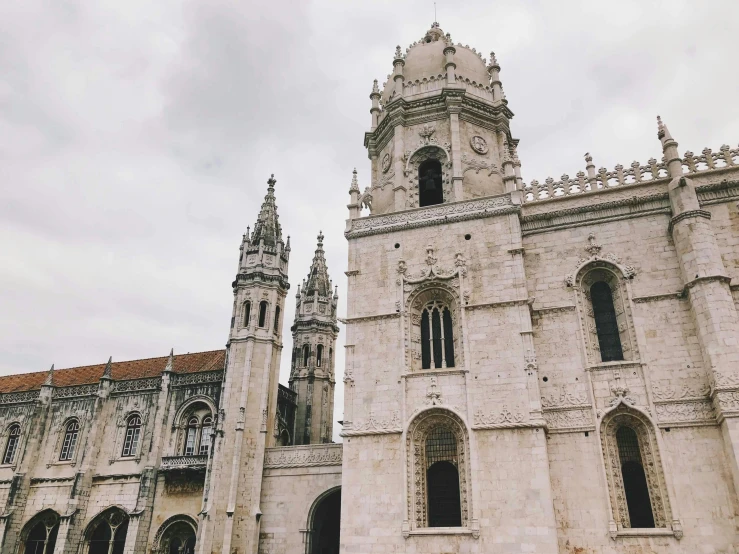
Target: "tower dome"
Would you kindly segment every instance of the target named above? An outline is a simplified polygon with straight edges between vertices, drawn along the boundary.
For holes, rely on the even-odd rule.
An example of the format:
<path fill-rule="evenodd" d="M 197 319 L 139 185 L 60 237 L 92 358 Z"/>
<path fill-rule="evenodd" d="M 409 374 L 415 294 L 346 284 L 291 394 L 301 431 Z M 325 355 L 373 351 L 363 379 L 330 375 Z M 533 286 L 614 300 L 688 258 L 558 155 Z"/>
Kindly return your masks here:
<path fill-rule="evenodd" d="M 438 23 L 434 22 L 422 39 L 410 45 L 405 54 L 403 73 L 406 84 L 421 83 L 425 80 L 436 80 L 445 78 L 447 58 L 443 51 L 452 44 L 451 37 L 443 32 Z M 457 44 L 455 48 L 454 61 L 458 78 L 470 81 L 484 87 L 490 84 L 490 76 L 484 60 L 480 54 L 468 46 Z M 391 78 L 385 85 L 382 97 L 384 104 L 391 98 L 394 88 Z"/>

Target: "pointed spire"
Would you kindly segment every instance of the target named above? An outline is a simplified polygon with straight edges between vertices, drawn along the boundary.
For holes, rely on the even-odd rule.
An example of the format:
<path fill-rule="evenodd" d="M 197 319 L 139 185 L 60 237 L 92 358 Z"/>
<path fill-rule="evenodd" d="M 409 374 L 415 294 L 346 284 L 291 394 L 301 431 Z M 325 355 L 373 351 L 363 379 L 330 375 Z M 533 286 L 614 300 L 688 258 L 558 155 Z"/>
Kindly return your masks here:
<path fill-rule="evenodd" d="M 281 229 L 279 221 L 275 199 L 274 189 L 276 182 L 273 173 L 268 181 L 268 190 L 260 211 L 251 240 L 252 245 L 263 239 L 266 245 L 274 245 L 282 240 Z"/>
<path fill-rule="evenodd" d="M 285 252 L 290 252 L 291 250 L 290 240 L 290 236 L 288 234 L 287 241 L 285 248 Z"/>
<path fill-rule="evenodd" d="M 320 296 L 325 297 L 331 295 L 330 280 L 328 275 L 327 266 L 324 254 L 323 245 L 324 236 L 321 230 L 317 238 L 317 246 L 306 284 L 304 286 L 306 294 L 310 296 L 316 293 Z"/>
<path fill-rule="evenodd" d="M 663 145 L 666 141 L 674 140 L 671 135 L 667 127 L 663 122 L 660 116 L 658 114 L 657 118 L 658 130 L 658 138 L 662 141 Z"/>
<path fill-rule="evenodd" d="M 174 370 L 173 365 L 174 359 L 173 348 L 172 348 L 168 357 L 167 363 L 165 367 L 164 372 L 173 372 Z"/>
<path fill-rule="evenodd" d="M 110 356 L 108 361 L 106 364 L 102 378 L 111 379 L 112 379 L 112 356 Z"/>
<path fill-rule="evenodd" d="M 53 386 L 53 382 L 54 364 L 52 364 L 48 372 L 43 384 L 45 386 Z"/>

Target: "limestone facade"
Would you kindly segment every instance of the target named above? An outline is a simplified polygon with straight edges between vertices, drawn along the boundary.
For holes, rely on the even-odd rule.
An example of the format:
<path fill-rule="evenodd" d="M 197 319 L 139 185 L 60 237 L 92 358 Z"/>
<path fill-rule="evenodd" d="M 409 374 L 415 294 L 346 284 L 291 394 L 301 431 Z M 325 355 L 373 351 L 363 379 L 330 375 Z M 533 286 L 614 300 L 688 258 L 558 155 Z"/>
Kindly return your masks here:
<path fill-rule="evenodd" d="M 395 53 L 392 76 L 371 90 L 371 127 L 364 137 L 372 168 L 363 193 L 355 170 L 349 189 L 347 315 L 339 320 L 320 235 L 308 278 L 296 293 L 290 390 L 277 384 L 291 242 L 283 239 L 272 178 L 254 230 L 243 237 L 235 282 L 233 312 L 226 350 L 0 378 L 0 487 L 2 552 L 239 554 L 512 553 L 737 553 L 739 496 L 739 147 L 679 155 L 676 141 L 660 119 L 657 128 L 663 159 L 598 170 L 589 155 L 577 176 L 524 183 L 497 60 L 456 43 L 435 24 L 419 42 Z M 346 331 L 342 444 L 331 444 L 337 320 Z"/>

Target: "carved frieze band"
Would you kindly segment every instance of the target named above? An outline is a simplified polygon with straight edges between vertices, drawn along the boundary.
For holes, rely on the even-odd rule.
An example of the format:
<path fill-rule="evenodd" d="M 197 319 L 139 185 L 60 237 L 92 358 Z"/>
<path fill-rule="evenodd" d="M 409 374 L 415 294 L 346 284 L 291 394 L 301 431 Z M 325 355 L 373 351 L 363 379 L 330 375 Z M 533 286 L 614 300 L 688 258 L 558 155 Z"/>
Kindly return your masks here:
<path fill-rule="evenodd" d="M 544 418 L 547 424 L 548 433 L 567 433 L 574 432 L 591 431 L 595 429 L 592 406 L 587 405 L 569 407 L 544 409 L 542 410 Z"/>
<path fill-rule="evenodd" d="M 37 391 L 32 391 L 0 394 L 0 405 L 9 404 L 28 403 L 36 401 L 39 397 L 41 391 L 35 390 Z"/>
<path fill-rule="evenodd" d="M 358 419 L 357 421 L 345 423 L 344 428 L 341 434 L 341 437 L 386 434 L 398 434 L 402 433 L 399 411 L 394 411 L 388 417 L 382 418 L 371 413 L 367 419 Z"/>
<path fill-rule="evenodd" d="M 386 215 L 370 216 L 351 220 L 351 229 L 345 232 L 346 238 L 354 238 L 445 223 L 462 221 L 511 213 L 520 210 L 520 206 L 514 205 L 509 194 L 506 195 L 478 200 L 459 202 L 412 210 Z"/>
<path fill-rule="evenodd" d="M 114 382 L 113 393 L 135 392 L 149 390 L 158 390 L 161 384 L 161 380 L 160 376 L 155 378 L 138 379 L 132 380 L 118 381 Z"/>
<path fill-rule="evenodd" d="M 485 303 L 466 305 L 464 306 L 465 310 L 470 311 L 487 308 L 492 308 L 511 307 L 511 306 L 527 304 L 529 300 L 527 299 L 515 299 L 513 300 Z"/>
<path fill-rule="evenodd" d="M 673 427 L 700 425 L 716 425 L 716 416 L 709 397 L 710 388 L 706 385 L 661 386 L 656 384 L 652 388 L 652 395 L 654 400 L 656 420 L 661 426 L 675 426 Z"/>
<path fill-rule="evenodd" d="M 264 465 L 265 469 L 295 468 L 301 467 L 326 466 L 342 465 L 342 444 L 335 444 L 333 445 L 316 445 L 270 448 L 266 449 L 265 454 L 265 461 Z"/>
<path fill-rule="evenodd" d="M 528 419 L 526 415 L 520 411 L 510 411 L 504 404 L 501 409 L 493 409 L 489 411 L 478 409 L 474 414 L 474 422 L 473 429 L 495 429 L 504 428 L 531 427 L 532 423 Z"/>
<path fill-rule="evenodd" d="M 220 383 L 223 379 L 223 370 L 214 371 L 183 374 L 175 374 L 172 379 L 172 386 L 195 385 L 205 383 Z"/>
<path fill-rule="evenodd" d="M 341 322 L 345 324 L 364 322 L 371 321 L 376 321 L 386 319 L 392 319 L 400 317 L 400 314 L 396 312 L 397 313 L 380 314 L 376 315 L 355 317 L 350 318 L 340 319 Z"/>
<path fill-rule="evenodd" d="M 97 394 L 99 390 L 99 385 L 97 384 L 91 384 L 67 387 L 54 388 L 52 396 L 55 399 L 90 396 L 93 396 Z"/>

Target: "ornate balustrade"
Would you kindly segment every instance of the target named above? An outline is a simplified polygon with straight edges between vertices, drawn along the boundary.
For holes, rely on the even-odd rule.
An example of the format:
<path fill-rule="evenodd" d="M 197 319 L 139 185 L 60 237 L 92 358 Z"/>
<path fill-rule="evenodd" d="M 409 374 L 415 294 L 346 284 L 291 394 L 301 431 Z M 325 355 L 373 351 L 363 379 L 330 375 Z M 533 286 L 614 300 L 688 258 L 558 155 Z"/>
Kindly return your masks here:
<path fill-rule="evenodd" d="M 207 465 L 208 455 L 181 455 L 179 456 L 174 456 L 162 457 L 160 470 L 164 471 L 179 470 L 198 470 L 205 469 Z"/>
<path fill-rule="evenodd" d="M 602 167 L 596 172 L 590 154 L 585 154 L 588 172 L 579 171 L 573 179 L 565 174 L 558 180 L 548 177 L 543 184 L 535 180 L 524 186 L 524 202 L 529 203 L 576 195 L 581 193 L 620 188 L 666 179 L 668 175 L 666 164 L 653 158 L 643 165 L 635 161 L 627 168 L 619 164 L 611 172 Z M 686 176 L 735 167 L 739 169 L 739 148 L 731 148 L 724 144 L 717 153 L 706 147 L 698 157 L 688 150 L 682 160 L 683 172 Z"/>

